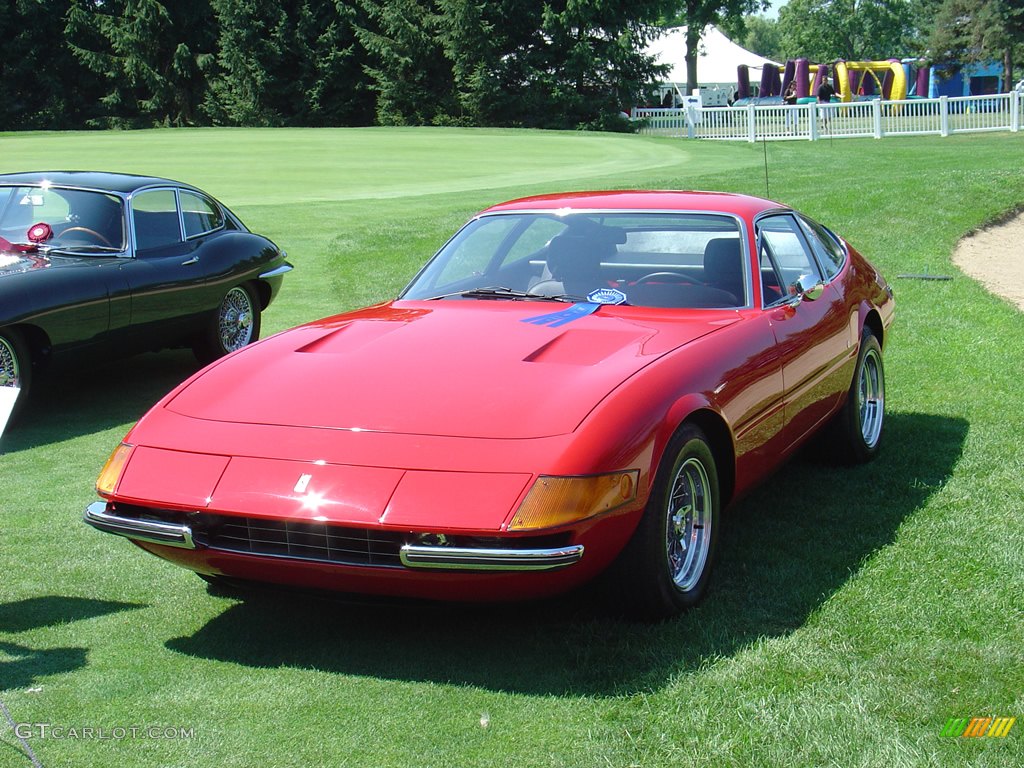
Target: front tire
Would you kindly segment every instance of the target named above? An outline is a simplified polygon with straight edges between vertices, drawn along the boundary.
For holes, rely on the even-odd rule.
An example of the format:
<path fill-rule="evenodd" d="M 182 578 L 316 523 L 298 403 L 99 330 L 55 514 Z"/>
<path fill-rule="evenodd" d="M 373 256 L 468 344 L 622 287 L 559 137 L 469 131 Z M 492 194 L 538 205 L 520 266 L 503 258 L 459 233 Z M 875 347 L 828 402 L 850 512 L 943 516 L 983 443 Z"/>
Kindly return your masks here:
<path fill-rule="evenodd" d="M 717 469 L 711 448 L 704 433 L 694 425 L 687 424 L 680 429 L 669 443 L 658 469 L 650 498 L 637 529 L 623 554 L 623 576 L 627 581 L 627 599 L 634 610 L 644 618 L 657 620 L 671 617 L 696 605 L 703 598 L 709 583 L 717 542 L 721 504 Z"/>
<path fill-rule="evenodd" d="M 20 390 L 14 405 L 9 421 L 14 422 L 27 400 L 32 381 L 32 367 L 27 345 L 19 332 L 13 329 L 0 329 L 0 388 L 16 388 Z"/>
<path fill-rule="evenodd" d="M 229 290 L 222 300 L 208 328 L 193 348 L 196 356 L 203 363 L 209 363 L 229 353 L 240 349 L 259 338 L 261 319 L 260 305 L 251 288 L 246 285 L 240 285 Z"/>

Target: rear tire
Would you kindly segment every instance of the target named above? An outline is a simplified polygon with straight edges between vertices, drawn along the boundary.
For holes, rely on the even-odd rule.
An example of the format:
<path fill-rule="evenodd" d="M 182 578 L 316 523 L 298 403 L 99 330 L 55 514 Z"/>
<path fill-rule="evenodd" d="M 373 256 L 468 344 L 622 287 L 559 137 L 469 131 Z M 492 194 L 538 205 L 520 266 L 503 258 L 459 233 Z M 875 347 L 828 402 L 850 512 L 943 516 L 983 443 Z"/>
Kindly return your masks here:
<path fill-rule="evenodd" d="M 619 572 L 626 581 L 625 588 L 629 609 L 644 619 L 659 620 L 674 616 L 700 603 L 708 587 L 717 543 L 721 503 L 717 469 L 711 448 L 705 435 L 698 427 L 686 423 L 669 442 L 657 472 L 652 492 L 638 527 L 622 555 L 622 568 Z"/>
<path fill-rule="evenodd" d="M 877 455 L 881 441 L 884 423 L 885 381 L 881 347 L 877 339 L 869 328 L 864 327 L 855 371 L 845 404 L 833 419 L 831 439 L 840 460 L 847 463 L 856 464 L 869 461 Z"/>
<path fill-rule="evenodd" d="M 13 423 L 18 416 L 27 401 L 32 381 L 32 365 L 28 347 L 20 333 L 14 329 L 0 329 L 0 388 L 18 388 L 20 392 L 15 402 L 9 423 Z"/>
<path fill-rule="evenodd" d="M 223 298 L 207 329 L 192 349 L 199 361 L 205 364 L 212 362 L 227 354 L 238 350 L 259 338 L 261 319 L 260 305 L 252 289 L 245 284 L 230 289 Z"/>

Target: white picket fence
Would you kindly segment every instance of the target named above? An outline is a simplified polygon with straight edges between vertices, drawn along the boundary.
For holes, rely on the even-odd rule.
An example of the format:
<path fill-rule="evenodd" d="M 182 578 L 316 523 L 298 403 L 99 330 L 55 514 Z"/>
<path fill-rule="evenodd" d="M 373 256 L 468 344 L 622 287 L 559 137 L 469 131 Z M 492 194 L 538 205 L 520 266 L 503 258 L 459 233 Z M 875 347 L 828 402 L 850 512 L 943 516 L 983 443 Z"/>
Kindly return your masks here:
<path fill-rule="evenodd" d="M 780 104 L 694 109 L 636 108 L 631 119 L 640 123 L 638 132 L 649 135 L 753 142 L 763 140 L 814 140 L 826 138 L 884 137 L 898 135 L 933 135 L 948 136 L 952 134 L 999 131 L 1019 132 L 1024 111 L 1024 93 L 1015 92 L 988 96 L 948 97 L 894 101 L 877 100 L 845 103 L 785 105 Z"/>

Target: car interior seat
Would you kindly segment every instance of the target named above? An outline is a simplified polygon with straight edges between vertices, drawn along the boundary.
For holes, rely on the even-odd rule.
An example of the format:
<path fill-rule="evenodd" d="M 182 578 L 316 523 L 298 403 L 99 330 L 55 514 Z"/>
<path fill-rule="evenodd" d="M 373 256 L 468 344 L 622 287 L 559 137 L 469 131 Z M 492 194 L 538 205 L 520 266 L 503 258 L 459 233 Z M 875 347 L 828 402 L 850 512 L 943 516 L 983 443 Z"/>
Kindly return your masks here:
<path fill-rule="evenodd" d="M 611 242 L 605 242 L 597 238 L 566 233 L 554 237 L 547 245 L 546 263 L 547 271 L 551 275 L 550 279 L 545 279 L 531 287 L 531 292 L 547 295 L 567 294 L 584 297 L 596 288 L 607 287 L 601 276 L 601 264 L 603 259 L 615 252 L 615 245 Z"/>
<path fill-rule="evenodd" d="M 735 299 L 736 306 L 743 304 L 745 299 L 742 253 L 739 238 L 714 238 L 706 244 L 704 254 L 704 277 L 706 285 L 730 293 Z"/>

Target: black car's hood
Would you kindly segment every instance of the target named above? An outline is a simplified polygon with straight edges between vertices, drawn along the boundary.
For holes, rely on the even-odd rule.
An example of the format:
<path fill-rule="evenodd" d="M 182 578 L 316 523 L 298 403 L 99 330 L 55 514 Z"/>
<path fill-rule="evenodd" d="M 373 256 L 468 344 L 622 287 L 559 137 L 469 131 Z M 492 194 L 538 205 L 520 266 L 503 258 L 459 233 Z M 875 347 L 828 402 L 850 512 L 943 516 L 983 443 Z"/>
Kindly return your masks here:
<path fill-rule="evenodd" d="M 48 255 L 43 252 L 34 250 L 22 251 L 13 249 L 0 249 L 0 277 L 46 269 L 76 267 L 95 262 L 97 257 L 80 256 L 60 254 Z"/>
<path fill-rule="evenodd" d="M 50 266 L 50 262 L 48 258 L 36 252 L 19 252 L 0 248 L 0 276 L 21 273 Z"/>

